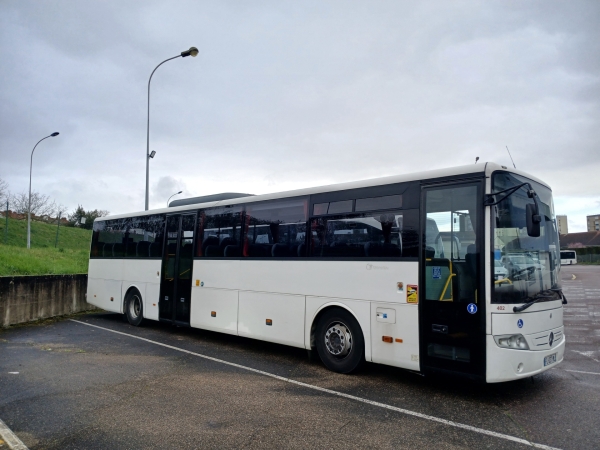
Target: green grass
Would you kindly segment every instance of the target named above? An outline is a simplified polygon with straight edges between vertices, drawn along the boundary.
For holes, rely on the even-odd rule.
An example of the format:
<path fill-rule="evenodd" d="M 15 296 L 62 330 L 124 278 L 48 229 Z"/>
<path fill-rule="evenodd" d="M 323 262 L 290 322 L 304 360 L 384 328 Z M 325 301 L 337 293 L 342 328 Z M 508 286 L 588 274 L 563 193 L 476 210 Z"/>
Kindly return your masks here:
<path fill-rule="evenodd" d="M 2 218 L 0 222 L 0 276 L 87 273 L 91 235 L 91 230 L 61 226 L 57 248 L 54 247 L 55 243 L 57 226 L 39 222 L 31 221 L 31 249 L 26 249 L 27 220 L 8 219 L 8 240 L 5 235 L 6 219 Z"/>
<path fill-rule="evenodd" d="M 89 250 L 84 250 L 45 248 L 33 248 L 29 249 L 20 247 L 0 245 L 0 276 L 21 275 L 71 274 L 82 273 L 87 273 L 88 268 Z"/>

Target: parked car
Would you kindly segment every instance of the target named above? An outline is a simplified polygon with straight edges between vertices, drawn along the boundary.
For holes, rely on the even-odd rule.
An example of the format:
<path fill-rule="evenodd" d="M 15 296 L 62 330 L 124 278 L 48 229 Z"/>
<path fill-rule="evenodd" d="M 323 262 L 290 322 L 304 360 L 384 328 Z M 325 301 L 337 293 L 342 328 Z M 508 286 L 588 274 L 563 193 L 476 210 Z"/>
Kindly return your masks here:
<path fill-rule="evenodd" d="M 502 258 L 503 265 L 508 271 L 508 276 L 512 279 L 528 279 L 534 276 L 536 271 L 544 269 L 544 265 L 540 263 L 538 259 L 534 259 L 529 253 L 509 253 Z"/>
<path fill-rule="evenodd" d="M 508 271 L 504 266 L 501 261 L 502 260 L 495 259 L 494 262 L 494 266 L 495 272 L 494 276 L 496 281 L 499 280 L 503 279 L 508 277 Z"/>

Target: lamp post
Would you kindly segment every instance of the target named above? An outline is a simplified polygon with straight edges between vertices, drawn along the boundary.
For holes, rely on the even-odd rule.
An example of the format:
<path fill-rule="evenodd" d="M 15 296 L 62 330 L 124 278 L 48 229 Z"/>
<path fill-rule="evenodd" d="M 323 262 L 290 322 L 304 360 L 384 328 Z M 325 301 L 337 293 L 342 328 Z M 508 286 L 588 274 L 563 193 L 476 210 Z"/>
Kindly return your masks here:
<path fill-rule="evenodd" d="M 59 135 L 59 132 L 55 132 L 50 135 L 43 138 L 37 142 L 32 151 L 30 161 L 30 176 L 29 189 L 28 212 L 27 235 L 27 248 L 30 249 L 30 233 L 31 211 L 31 191 L 32 169 L 32 162 L 33 154 L 38 144 L 42 141 L 50 137 L 54 137 Z"/>
<path fill-rule="evenodd" d="M 145 200 L 145 210 L 149 210 L 149 161 L 150 157 L 149 146 L 149 134 L 150 112 L 150 85 L 152 77 L 154 73 L 160 66 L 166 62 L 179 57 L 183 58 L 189 56 L 195 57 L 199 52 L 196 47 L 190 47 L 190 49 L 185 51 L 181 52 L 181 54 L 167 59 L 160 63 L 156 67 L 152 72 L 149 79 L 148 86 L 148 103 L 147 126 L 147 139 L 146 162 L 146 177 Z"/>
<path fill-rule="evenodd" d="M 170 196 L 167 202 L 167 207 L 169 206 L 169 202 L 172 197 L 176 195 L 180 194 L 184 191 L 180 191 Z"/>

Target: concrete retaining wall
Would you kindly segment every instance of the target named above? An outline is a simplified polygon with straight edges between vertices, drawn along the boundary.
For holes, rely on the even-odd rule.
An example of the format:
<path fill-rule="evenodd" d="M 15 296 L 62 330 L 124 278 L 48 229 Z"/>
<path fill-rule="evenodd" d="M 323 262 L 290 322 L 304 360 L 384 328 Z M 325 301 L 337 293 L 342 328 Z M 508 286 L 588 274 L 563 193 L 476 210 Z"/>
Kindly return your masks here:
<path fill-rule="evenodd" d="M 7 326 L 67 314 L 95 309 L 95 307 L 87 303 L 85 297 L 87 286 L 87 274 L 82 274 L 70 275 L 21 276 L 9 277 L 0 277 L 0 326 Z"/>

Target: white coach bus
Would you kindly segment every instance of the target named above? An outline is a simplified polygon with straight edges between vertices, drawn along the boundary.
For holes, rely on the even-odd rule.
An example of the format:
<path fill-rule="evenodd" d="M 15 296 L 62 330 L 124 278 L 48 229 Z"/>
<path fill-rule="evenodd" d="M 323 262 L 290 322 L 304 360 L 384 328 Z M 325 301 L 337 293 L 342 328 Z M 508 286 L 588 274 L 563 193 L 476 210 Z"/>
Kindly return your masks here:
<path fill-rule="evenodd" d="M 560 253 L 561 265 L 570 265 L 577 264 L 577 256 L 575 251 L 571 250 L 561 250 Z"/>
<path fill-rule="evenodd" d="M 87 295 L 88 302 L 103 309 L 125 314 L 132 325 L 140 325 L 143 319 L 222 332 L 316 351 L 327 368 L 342 373 L 352 372 L 365 361 L 389 365 L 423 373 L 452 373 L 491 383 L 536 375 L 561 362 L 564 354 L 563 295 L 560 286 L 559 244 L 551 190 L 544 182 L 522 172 L 492 163 L 487 163 L 264 195 L 226 194 L 174 201 L 168 208 L 99 218 L 94 222 Z M 499 265 L 506 265 L 505 275 L 497 276 Z"/>

